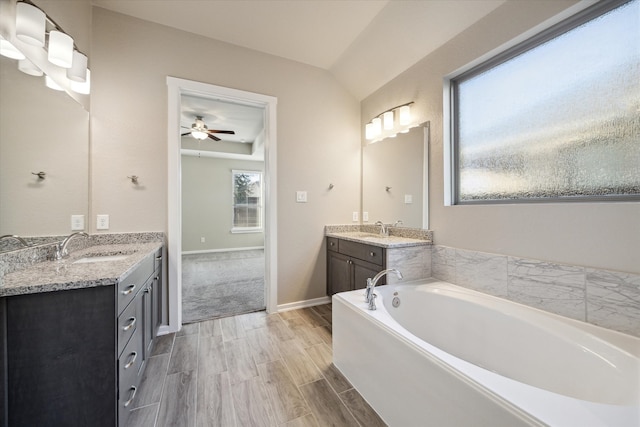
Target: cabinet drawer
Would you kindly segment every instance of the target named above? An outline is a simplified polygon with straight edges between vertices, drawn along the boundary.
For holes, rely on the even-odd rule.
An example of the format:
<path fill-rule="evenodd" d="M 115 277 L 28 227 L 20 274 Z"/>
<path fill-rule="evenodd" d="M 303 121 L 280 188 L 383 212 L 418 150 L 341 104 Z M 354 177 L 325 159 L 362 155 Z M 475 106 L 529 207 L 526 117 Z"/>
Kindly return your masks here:
<path fill-rule="evenodd" d="M 125 426 L 130 411 L 133 406 L 133 401 L 138 390 L 140 382 L 141 370 L 143 362 L 143 341 L 140 327 L 135 333 L 127 345 L 118 362 L 119 372 L 119 377 L 118 389 L 119 391 L 118 410 L 119 426 Z"/>
<path fill-rule="evenodd" d="M 154 273 L 155 257 L 151 254 L 143 259 L 136 268 L 131 271 L 128 275 L 118 282 L 117 287 L 118 309 L 118 313 L 121 313 L 124 308 L 130 303 L 143 286 L 148 278 Z"/>
<path fill-rule="evenodd" d="M 379 265 L 383 265 L 383 248 L 345 240 L 339 240 L 339 252 L 346 255 Z"/>
<path fill-rule="evenodd" d="M 118 355 L 121 354 L 129 340 L 133 335 L 142 319 L 141 318 L 142 311 L 138 307 L 138 301 L 134 301 L 128 305 L 122 313 L 118 317 Z"/>
<path fill-rule="evenodd" d="M 327 237 L 327 249 L 331 251 L 338 252 L 338 247 L 339 243 L 337 242 L 340 241 L 336 238 L 331 237 Z"/>

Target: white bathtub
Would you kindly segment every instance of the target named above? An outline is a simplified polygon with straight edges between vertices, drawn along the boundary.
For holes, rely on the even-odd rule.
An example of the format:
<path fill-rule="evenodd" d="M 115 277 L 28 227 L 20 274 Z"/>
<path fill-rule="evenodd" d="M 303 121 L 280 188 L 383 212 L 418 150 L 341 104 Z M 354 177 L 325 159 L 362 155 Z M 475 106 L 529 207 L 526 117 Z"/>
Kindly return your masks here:
<path fill-rule="evenodd" d="M 405 285 L 382 286 L 376 289 L 378 310 L 369 312 L 361 290 L 333 295 L 333 347 L 334 363 L 361 394 L 390 426 L 510 426 L 523 425 L 640 427 L 640 339 L 538 310 L 447 283 L 430 279 Z M 401 302 L 397 308 L 392 306 L 394 296 Z"/>

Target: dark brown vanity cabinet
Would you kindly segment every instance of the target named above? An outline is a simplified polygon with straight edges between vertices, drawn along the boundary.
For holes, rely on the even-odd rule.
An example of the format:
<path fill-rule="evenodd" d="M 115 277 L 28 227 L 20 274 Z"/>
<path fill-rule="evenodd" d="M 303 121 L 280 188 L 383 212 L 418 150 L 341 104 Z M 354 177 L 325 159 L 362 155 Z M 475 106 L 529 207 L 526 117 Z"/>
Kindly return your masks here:
<path fill-rule="evenodd" d="M 160 296 L 162 261 L 162 250 L 147 256 L 123 279 L 111 285 L 3 297 L 1 308 L 4 344 L 3 368 L 3 426 L 125 426 L 157 329 L 158 312 L 154 314 L 154 308 L 163 307 L 155 295 Z M 160 255 L 159 268 L 156 259 Z"/>
<path fill-rule="evenodd" d="M 385 249 L 380 247 L 352 241 L 331 237 L 327 237 L 327 295 L 332 295 L 339 292 L 366 288 L 366 284 L 367 278 L 372 278 L 380 271 L 386 268 L 386 264 Z M 381 285 L 385 283 L 384 277 L 379 280 L 378 284 Z"/>

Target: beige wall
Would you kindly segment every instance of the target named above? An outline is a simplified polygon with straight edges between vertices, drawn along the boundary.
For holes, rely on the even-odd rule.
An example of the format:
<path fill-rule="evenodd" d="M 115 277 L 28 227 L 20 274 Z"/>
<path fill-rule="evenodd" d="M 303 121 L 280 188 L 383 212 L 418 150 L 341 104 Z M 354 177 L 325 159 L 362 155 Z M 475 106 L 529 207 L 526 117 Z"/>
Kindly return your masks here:
<path fill-rule="evenodd" d="M 264 171 L 264 162 L 189 156 L 182 155 L 182 251 L 196 251 L 234 249 L 250 247 L 264 247 L 264 233 L 231 233 L 232 223 L 232 170 Z M 205 242 L 201 242 L 201 237 L 205 237 Z"/>
<path fill-rule="evenodd" d="M 278 305 L 325 296 L 325 257 L 323 249 L 323 226 L 327 223 L 350 223 L 352 212 L 359 208 L 360 132 L 358 124 L 360 115 L 358 103 L 327 71 L 118 14 L 94 7 L 93 14 L 91 121 L 91 214 L 110 214 L 112 232 L 167 230 L 167 97 L 166 76 L 173 76 L 277 97 L 278 263 Z M 308 204 L 295 204 L 295 190 L 308 190 Z M 134 187 L 125 177 L 132 174 L 140 176 L 140 184 Z M 332 191 L 326 190 L 331 182 L 336 186 Z"/>
<path fill-rule="evenodd" d="M 430 205 L 430 223 L 436 244 L 448 246 L 578 265 L 640 273 L 640 203 L 566 203 L 469 206 L 444 207 L 442 89 L 443 77 L 574 4 L 574 1 L 555 1 L 508 2 L 428 56 L 363 101 L 362 106 L 362 119 L 368 118 L 385 109 L 411 100 L 416 101 L 413 110 L 418 116 L 418 122 L 431 121 L 430 171 L 429 201 Z"/>

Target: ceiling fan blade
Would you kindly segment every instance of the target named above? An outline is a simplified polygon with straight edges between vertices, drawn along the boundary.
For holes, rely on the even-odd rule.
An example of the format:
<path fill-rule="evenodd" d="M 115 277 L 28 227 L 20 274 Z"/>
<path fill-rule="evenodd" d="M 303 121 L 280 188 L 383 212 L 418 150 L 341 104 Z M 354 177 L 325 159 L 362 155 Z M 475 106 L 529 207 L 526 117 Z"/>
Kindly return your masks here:
<path fill-rule="evenodd" d="M 213 133 L 230 134 L 235 135 L 235 132 L 231 130 L 216 130 L 210 129 L 206 132 Z"/>
<path fill-rule="evenodd" d="M 191 134 L 191 132 L 186 132 L 188 133 L 182 133 L 181 136 L 186 136 Z"/>
<path fill-rule="evenodd" d="M 220 141 L 221 139 L 212 134 L 210 134 L 207 136 L 215 141 Z"/>
<path fill-rule="evenodd" d="M 192 127 L 181 126 L 181 128 L 190 129 L 192 129 Z"/>

